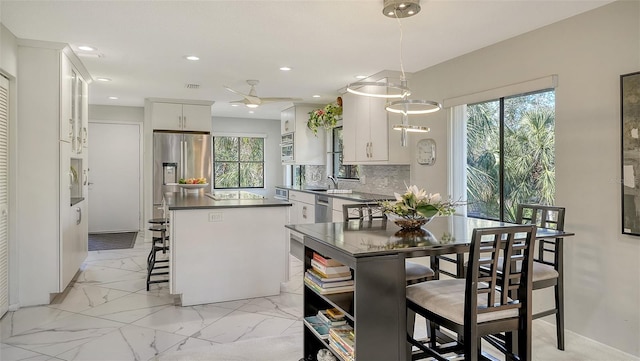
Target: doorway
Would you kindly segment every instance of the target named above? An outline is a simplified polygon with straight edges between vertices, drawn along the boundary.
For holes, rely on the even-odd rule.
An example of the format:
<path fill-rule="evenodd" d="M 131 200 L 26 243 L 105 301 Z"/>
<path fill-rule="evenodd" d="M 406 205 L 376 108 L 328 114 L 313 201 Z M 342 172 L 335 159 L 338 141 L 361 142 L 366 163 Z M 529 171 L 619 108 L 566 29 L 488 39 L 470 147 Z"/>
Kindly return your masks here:
<path fill-rule="evenodd" d="M 106 233 L 140 231 L 141 227 L 140 200 L 142 183 L 141 178 L 141 124 L 128 123 L 89 122 L 89 233 Z"/>

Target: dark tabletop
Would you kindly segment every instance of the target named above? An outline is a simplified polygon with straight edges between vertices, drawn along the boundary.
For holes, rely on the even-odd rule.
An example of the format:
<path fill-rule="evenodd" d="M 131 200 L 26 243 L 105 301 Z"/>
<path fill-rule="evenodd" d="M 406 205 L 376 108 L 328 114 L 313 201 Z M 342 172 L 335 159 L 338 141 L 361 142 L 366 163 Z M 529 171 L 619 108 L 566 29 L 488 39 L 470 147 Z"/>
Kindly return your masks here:
<path fill-rule="evenodd" d="M 395 254 L 401 252 L 411 253 L 411 257 L 444 253 L 451 253 L 457 248 L 464 249 L 470 244 L 473 228 L 479 228 L 505 226 L 518 226 L 515 224 L 458 216 L 437 217 L 417 231 L 405 231 L 390 221 L 375 220 L 371 222 L 367 221 L 357 221 L 290 225 L 285 226 L 304 235 L 309 236 L 353 257 L 364 257 L 385 254 Z M 574 235 L 571 233 L 539 228 L 535 238 L 554 238 Z"/>

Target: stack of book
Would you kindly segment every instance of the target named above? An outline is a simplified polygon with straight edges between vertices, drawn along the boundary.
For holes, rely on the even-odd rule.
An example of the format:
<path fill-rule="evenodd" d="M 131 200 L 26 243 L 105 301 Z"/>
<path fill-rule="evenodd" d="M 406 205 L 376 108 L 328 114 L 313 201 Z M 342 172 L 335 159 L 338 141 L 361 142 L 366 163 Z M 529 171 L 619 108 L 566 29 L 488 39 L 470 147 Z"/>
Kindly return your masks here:
<path fill-rule="evenodd" d="M 349 267 L 342 264 L 332 259 L 326 258 L 314 252 L 311 262 L 311 267 L 305 272 L 304 281 L 307 285 L 321 294 L 330 294 L 346 292 L 352 292 L 354 289 L 354 282 Z"/>
<path fill-rule="evenodd" d="M 352 361 L 355 359 L 355 337 L 353 327 L 346 325 L 339 328 L 329 328 L 329 348 L 341 356 L 343 360 Z"/>
<path fill-rule="evenodd" d="M 329 330 L 333 328 L 342 328 L 348 325 L 343 313 L 335 308 L 331 309 L 323 310 L 318 311 L 317 315 L 304 317 L 303 321 L 307 326 L 310 329 L 321 339 L 329 339 Z"/>

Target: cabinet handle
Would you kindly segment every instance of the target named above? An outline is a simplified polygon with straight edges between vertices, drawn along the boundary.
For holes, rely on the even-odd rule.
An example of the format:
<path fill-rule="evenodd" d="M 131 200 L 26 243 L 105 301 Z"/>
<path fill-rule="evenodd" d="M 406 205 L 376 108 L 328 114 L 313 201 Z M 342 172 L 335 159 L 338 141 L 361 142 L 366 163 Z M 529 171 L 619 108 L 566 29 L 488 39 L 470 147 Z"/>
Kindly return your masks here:
<path fill-rule="evenodd" d="M 85 144 L 86 146 L 88 137 L 88 132 L 87 127 L 83 127 L 83 144 Z"/>
<path fill-rule="evenodd" d="M 302 211 L 302 215 L 305 220 L 307 217 L 307 207 L 305 206 L 303 206 Z"/>
<path fill-rule="evenodd" d="M 84 180 L 83 185 L 87 185 L 88 183 L 87 170 L 85 170 L 87 169 L 83 170 L 83 176 Z"/>
<path fill-rule="evenodd" d="M 289 129 L 289 120 L 286 120 L 285 123 L 285 131 L 288 131 Z"/>
<path fill-rule="evenodd" d="M 73 120 L 71 117 L 69 120 L 69 131 L 68 136 L 69 140 L 73 140 Z"/>
<path fill-rule="evenodd" d="M 186 116 L 181 117 L 183 118 L 183 122 L 182 127 L 185 128 L 187 127 L 187 120 Z"/>
<path fill-rule="evenodd" d="M 81 222 L 82 218 L 82 211 L 80 207 L 77 207 L 76 210 L 77 216 L 76 223 L 78 226 Z"/>

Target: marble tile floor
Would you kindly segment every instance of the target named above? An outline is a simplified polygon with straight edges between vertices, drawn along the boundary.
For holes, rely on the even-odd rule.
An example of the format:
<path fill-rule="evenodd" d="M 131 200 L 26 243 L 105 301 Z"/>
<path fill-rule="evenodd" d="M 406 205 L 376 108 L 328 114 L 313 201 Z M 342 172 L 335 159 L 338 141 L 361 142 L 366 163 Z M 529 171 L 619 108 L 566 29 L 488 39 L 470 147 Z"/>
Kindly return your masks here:
<path fill-rule="evenodd" d="M 292 257 L 291 266 L 293 275 L 291 281 L 282 286 L 281 293 L 277 296 L 187 307 L 180 307 L 173 296 L 169 295 L 167 283 L 153 284 L 150 291 L 146 291 L 146 259 L 150 245 L 140 235 L 133 249 L 90 252 L 75 282 L 49 305 L 22 308 L 6 314 L 0 321 L 0 361 L 30 360 L 35 361 L 58 360 L 103 360 L 108 361 L 153 360 L 163 355 L 190 354 L 196 355 L 216 345 L 283 335 L 300 335 L 302 331 L 302 263 Z M 537 320 L 534 324 L 534 360 L 639 360 L 611 348 L 571 333 L 567 335 L 567 351 L 556 351 L 553 325 Z M 418 325 L 416 332 L 423 332 Z"/>

